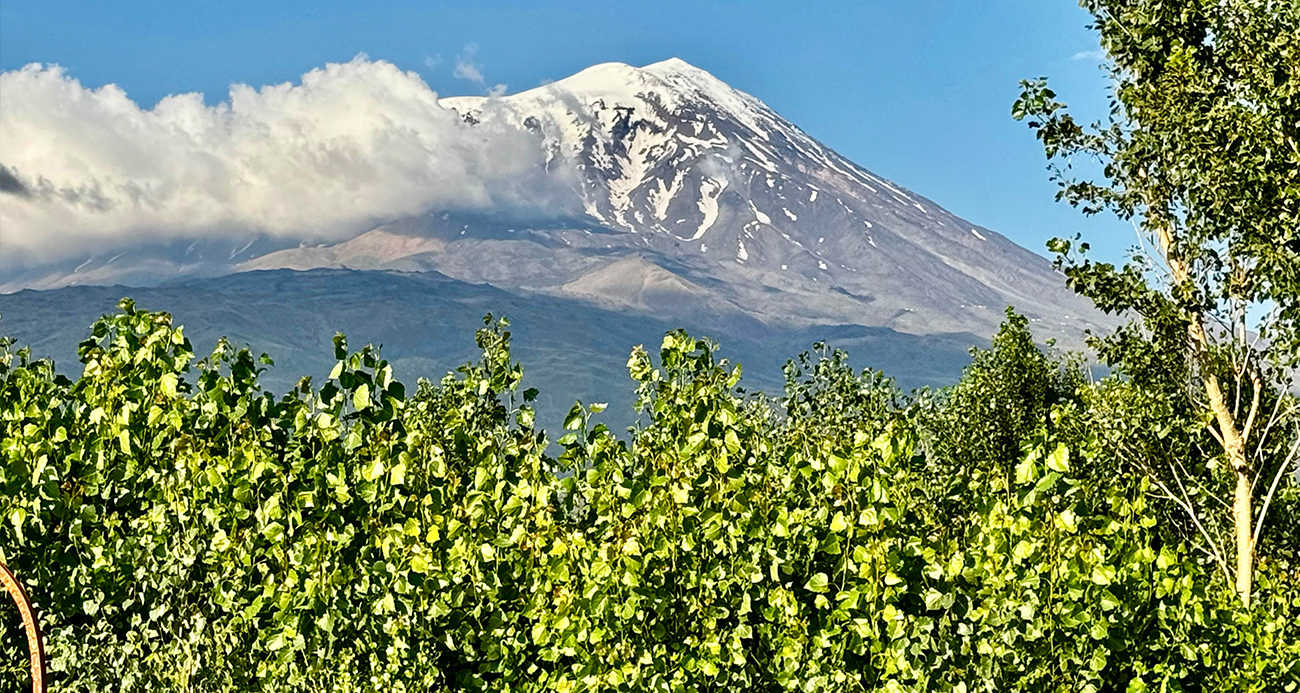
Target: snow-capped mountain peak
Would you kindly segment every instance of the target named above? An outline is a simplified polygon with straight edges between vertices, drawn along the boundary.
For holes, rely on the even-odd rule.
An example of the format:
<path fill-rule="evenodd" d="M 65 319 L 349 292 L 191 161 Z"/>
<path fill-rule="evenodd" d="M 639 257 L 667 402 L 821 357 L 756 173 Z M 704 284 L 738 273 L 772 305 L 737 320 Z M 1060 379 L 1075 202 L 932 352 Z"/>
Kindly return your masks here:
<path fill-rule="evenodd" d="M 539 133 L 553 152 L 580 171 L 583 205 L 590 224 L 615 232 L 608 246 L 654 250 L 700 272 L 736 276 L 791 296 L 808 292 L 820 298 L 779 308 L 764 305 L 757 310 L 799 314 L 815 320 L 845 319 L 921 332 L 959 330 L 988 333 L 1001 319 L 1001 308 L 1011 302 L 1071 333 L 1083 325 L 1071 316 L 1086 310 L 1053 273 L 1045 259 L 1016 246 L 991 230 L 975 227 L 928 200 L 845 159 L 754 98 L 681 59 L 673 58 L 638 68 L 617 62 L 595 65 L 564 79 L 510 96 L 446 98 L 440 102 L 473 124 L 489 109 Z"/>
<path fill-rule="evenodd" d="M 599 223 L 609 223 L 630 231 L 668 234 L 686 240 L 702 241 L 715 218 L 716 196 L 730 185 L 734 190 L 739 171 L 752 165 L 778 175 L 776 161 L 783 158 L 773 147 L 773 136 L 815 156 L 825 156 L 818 145 L 755 98 L 734 89 L 707 72 L 676 58 L 638 68 L 619 63 L 599 64 L 560 81 L 501 99 L 466 97 L 446 99 L 441 103 L 462 113 L 472 123 L 488 108 L 510 111 L 522 125 L 541 132 L 559 153 L 586 173 L 583 194 L 588 214 Z"/>

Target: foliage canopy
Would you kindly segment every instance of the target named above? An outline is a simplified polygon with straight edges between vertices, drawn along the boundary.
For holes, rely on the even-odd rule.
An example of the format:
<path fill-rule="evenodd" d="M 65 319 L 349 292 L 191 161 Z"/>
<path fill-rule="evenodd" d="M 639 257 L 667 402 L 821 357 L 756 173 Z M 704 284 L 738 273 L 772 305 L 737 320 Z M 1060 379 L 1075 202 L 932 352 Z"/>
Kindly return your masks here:
<path fill-rule="evenodd" d="M 668 333 L 656 358 L 638 348 L 628 361 L 643 421 L 622 440 L 597 421 L 603 405 L 574 406 L 554 458 L 533 420 L 534 391 L 517 392 L 523 369 L 511 359 L 506 323 L 489 319 L 477 336 L 481 360 L 408 393 L 374 347 L 351 352 L 342 336 L 335 340 L 336 367 L 318 388 L 308 378 L 279 398 L 257 386 L 267 361 L 223 341 L 202 360 L 167 314 L 143 311 L 124 300 L 120 313 L 99 320 L 81 350 L 85 374 L 71 382 L 23 349 L 0 348 L 0 550 L 40 604 L 60 690 L 744 690 L 1297 690 L 1300 608 L 1293 537 L 1261 558 L 1261 600 L 1245 612 L 1145 478 L 1119 475 L 1111 436 L 1145 437 L 1114 418 L 1142 405 L 1116 383 L 1093 384 L 1035 349 L 1022 319 L 1014 315 L 954 390 L 910 400 L 877 373 L 850 370 L 842 353 L 820 349 L 788 364 L 786 393 L 777 399 L 739 394 L 740 368 L 717 359 L 713 342 Z M 0 654 L 10 681 L 21 677 L 20 642 L 7 630 Z M 1295 507 L 1289 487 L 1278 504 Z"/>

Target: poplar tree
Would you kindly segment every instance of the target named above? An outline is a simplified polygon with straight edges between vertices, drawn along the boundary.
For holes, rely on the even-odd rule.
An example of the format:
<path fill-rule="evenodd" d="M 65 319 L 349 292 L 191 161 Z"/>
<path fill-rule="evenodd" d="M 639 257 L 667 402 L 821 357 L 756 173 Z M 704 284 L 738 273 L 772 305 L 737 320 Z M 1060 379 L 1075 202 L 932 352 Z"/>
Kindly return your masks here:
<path fill-rule="evenodd" d="M 1295 0 L 1082 0 L 1106 56 L 1104 68 L 1111 79 L 1111 108 L 1107 120 L 1086 127 L 1075 120 L 1043 79 L 1024 81 L 1012 115 L 1034 129 L 1046 152 L 1061 198 L 1090 215 L 1108 210 L 1133 223 L 1142 241 L 1122 267 L 1090 260 L 1081 239 L 1054 239 L 1049 245 L 1071 285 L 1105 311 L 1135 318 L 1130 325 L 1094 342 L 1102 357 L 1124 374 L 1185 400 L 1218 451 L 1205 465 L 1186 460 L 1139 464 L 1169 499 L 1183 508 L 1227 580 L 1249 608 L 1257 548 L 1278 485 L 1290 483 L 1300 441 L 1294 391 L 1300 329 L 1300 3 Z"/>

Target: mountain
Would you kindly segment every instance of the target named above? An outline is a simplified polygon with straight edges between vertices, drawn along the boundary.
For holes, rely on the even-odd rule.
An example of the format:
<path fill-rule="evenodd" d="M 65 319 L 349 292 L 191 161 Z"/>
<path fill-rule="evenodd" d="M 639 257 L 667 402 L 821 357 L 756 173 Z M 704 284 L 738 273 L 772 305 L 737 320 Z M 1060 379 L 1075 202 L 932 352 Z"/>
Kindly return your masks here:
<path fill-rule="evenodd" d="M 640 68 L 614 63 L 595 66 L 566 79 L 508 97 L 459 97 L 442 99 L 442 105 L 456 110 L 471 127 L 487 117 L 512 119 L 540 136 L 556 165 L 574 166 L 580 173 L 578 191 L 584 213 L 577 218 L 497 220 L 438 212 L 396 221 L 339 247 L 283 249 L 239 264 L 236 269 L 325 267 L 435 269 L 457 278 L 563 294 L 585 276 L 609 290 L 610 269 L 632 256 L 703 290 L 693 301 L 737 308 L 762 322 L 797 325 L 846 323 L 888 327 L 914 335 L 964 331 L 990 335 L 1002 319 L 1004 306 L 1014 305 L 1039 325 L 1040 336 L 1076 345 L 1082 330 L 1106 324 L 1085 301 L 1068 290 L 1048 261 L 990 230 L 958 218 L 929 200 L 869 172 L 822 145 L 755 98 L 731 88 L 705 71 L 675 59 Z M 398 236 L 441 240 L 445 246 L 401 254 L 389 251 Z M 388 253 L 383 261 L 370 249 L 381 244 Z"/>
<path fill-rule="evenodd" d="M 540 133 L 559 158 L 572 160 L 583 173 L 582 198 L 587 217 L 612 233 L 598 240 L 625 253 L 651 251 L 689 278 L 703 276 L 718 280 L 717 292 L 765 320 L 822 322 L 842 321 L 885 326 L 913 333 L 956 331 L 990 332 L 1002 320 L 1002 309 L 1010 303 L 1045 324 L 1045 331 L 1069 339 L 1094 319 L 1086 303 L 1067 290 L 1047 261 L 987 229 L 966 222 L 928 200 L 867 171 L 814 140 L 757 99 L 678 59 L 638 68 L 620 64 L 597 65 L 559 82 L 503 99 L 454 97 L 442 101 L 473 123 L 487 110 L 504 111 Z M 551 233 L 569 246 L 576 241 Z"/>
<path fill-rule="evenodd" d="M 157 297 L 156 308 L 195 303 L 206 293 L 221 307 L 190 313 L 213 328 L 238 325 L 250 342 L 278 345 L 287 353 L 328 338 L 321 327 L 307 341 L 296 320 L 320 326 L 339 315 L 319 299 L 369 297 L 368 320 L 354 323 L 356 339 L 408 343 L 403 321 L 462 320 L 452 313 L 505 312 L 535 335 L 537 359 L 572 375 L 584 362 L 545 349 L 585 352 L 580 340 L 603 343 L 598 335 L 618 334 L 614 365 L 587 359 L 595 383 L 620 378 L 630 336 L 653 342 L 665 328 L 681 325 L 716 336 L 770 365 L 819 339 L 831 337 L 846 345 L 870 343 L 872 353 L 859 355 L 862 363 L 887 367 L 906 384 L 935 384 L 956 378 L 964 347 L 988 339 L 1011 304 L 1029 317 L 1039 338 L 1077 349 L 1084 331 L 1112 324 L 1071 291 L 1045 258 L 843 158 L 749 95 L 676 58 L 639 68 L 617 63 L 597 65 L 565 79 L 510 96 L 442 98 L 439 106 L 456 111 L 469 134 L 497 118 L 529 131 L 546 153 L 546 166 L 572 172 L 572 204 L 560 204 L 549 214 L 443 209 L 388 220 L 337 244 L 308 245 L 267 238 L 232 245 L 214 240 L 143 247 L 0 277 L 0 290 L 57 289 L 48 299 L 25 292 L 0 298 L 6 333 L 16 321 L 26 329 L 63 329 L 27 320 L 35 306 L 91 300 L 102 312 L 110 294 Z M 243 286 L 280 286 L 278 320 L 252 322 L 236 308 Z M 409 343 L 411 372 L 453 365 Z M 149 291 L 116 287 L 89 294 L 61 287 L 109 284 L 158 287 Z M 439 291 L 459 295 L 460 304 L 439 298 Z M 293 280 L 294 272 L 311 274 L 311 281 Z"/>

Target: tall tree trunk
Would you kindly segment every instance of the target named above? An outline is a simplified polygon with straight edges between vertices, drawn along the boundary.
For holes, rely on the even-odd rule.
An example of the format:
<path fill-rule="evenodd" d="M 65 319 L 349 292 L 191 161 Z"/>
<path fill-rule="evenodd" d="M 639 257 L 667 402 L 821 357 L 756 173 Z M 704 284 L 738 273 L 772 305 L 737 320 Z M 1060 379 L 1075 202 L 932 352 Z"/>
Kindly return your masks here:
<path fill-rule="evenodd" d="M 1252 534 L 1252 486 L 1249 474 L 1243 471 L 1236 471 L 1236 480 L 1233 509 L 1237 556 L 1236 590 L 1245 608 L 1250 608 L 1253 586 L 1254 556 L 1254 538 Z"/>
<path fill-rule="evenodd" d="M 1187 328 L 1194 355 L 1201 363 L 1201 379 L 1218 431 L 1219 440 L 1229 460 L 1235 479 L 1232 509 L 1236 555 L 1235 589 L 1244 606 L 1249 608 L 1253 589 L 1254 549 L 1252 494 L 1253 486 L 1250 476 L 1250 466 L 1246 448 L 1247 442 L 1221 387 L 1217 376 L 1205 361 L 1210 345 L 1202 315 L 1194 315 Z M 1192 280 L 1189 269 L 1173 247 L 1173 239 L 1167 227 L 1157 224 L 1155 230 L 1164 256 L 1170 268 L 1174 281 L 1181 284 Z"/>
<path fill-rule="evenodd" d="M 1229 459 L 1235 478 L 1235 483 L 1232 509 L 1236 552 L 1236 565 L 1235 588 L 1244 606 L 1249 607 L 1253 588 L 1254 550 L 1252 495 L 1252 482 L 1250 476 L 1250 467 L 1246 451 L 1246 443 L 1214 373 L 1205 372 L 1203 378 L 1211 409 L 1215 416 L 1223 448 Z M 1195 338 L 1206 339 L 1203 327 L 1198 324 L 1191 328 Z"/>

